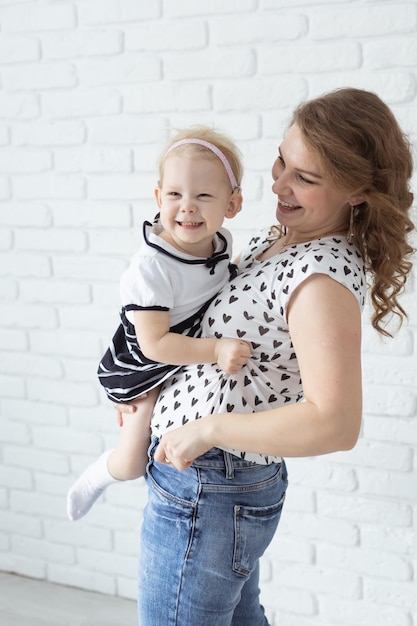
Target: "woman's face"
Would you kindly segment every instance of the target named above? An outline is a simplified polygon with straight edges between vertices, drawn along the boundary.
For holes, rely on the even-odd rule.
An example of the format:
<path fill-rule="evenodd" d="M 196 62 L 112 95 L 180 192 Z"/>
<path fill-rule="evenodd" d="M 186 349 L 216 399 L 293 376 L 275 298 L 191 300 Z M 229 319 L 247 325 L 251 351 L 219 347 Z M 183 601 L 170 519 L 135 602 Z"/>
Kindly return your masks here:
<path fill-rule="evenodd" d="M 287 227 L 287 232 L 313 238 L 347 229 L 349 221 L 350 209 L 350 204 L 356 204 L 355 198 L 346 191 L 336 189 L 330 182 L 323 171 L 316 155 L 308 148 L 303 139 L 301 131 L 297 125 L 292 125 L 279 148 L 279 155 L 274 164 L 272 170 L 273 183 L 272 190 L 278 196 L 277 217 L 279 223 Z"/>

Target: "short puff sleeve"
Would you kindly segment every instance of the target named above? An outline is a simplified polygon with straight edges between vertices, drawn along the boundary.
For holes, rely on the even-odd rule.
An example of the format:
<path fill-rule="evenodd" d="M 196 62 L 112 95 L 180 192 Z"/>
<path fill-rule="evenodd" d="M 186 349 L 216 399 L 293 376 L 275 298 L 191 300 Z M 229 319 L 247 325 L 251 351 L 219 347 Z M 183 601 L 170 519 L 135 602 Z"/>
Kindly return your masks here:
<path fill-rule="evenodd" d="M 129 267 L 122 275 L 120 282 L 120 288 L 122 305 L 131 309 L 145 309 L 160 308 L 168 310 L 172 309 L 174 305 L 174 292 L 175 288 L 163 262 L 163 258 L 161 255 L 147 256 L 137 254 L 133 258 Z"/>

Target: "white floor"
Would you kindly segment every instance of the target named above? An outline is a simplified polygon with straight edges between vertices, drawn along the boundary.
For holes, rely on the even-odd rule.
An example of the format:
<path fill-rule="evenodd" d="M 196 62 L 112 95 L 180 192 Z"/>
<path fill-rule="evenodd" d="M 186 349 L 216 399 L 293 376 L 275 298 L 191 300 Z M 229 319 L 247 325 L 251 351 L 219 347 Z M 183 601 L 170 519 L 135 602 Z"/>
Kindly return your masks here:
<path fill-rule="evenodd" d="M 7 574 L 0 572 L 0 626 L 138 626 L 136 607 L 136 603 L 132 601 L 62 586 L 38 580 Z"/>

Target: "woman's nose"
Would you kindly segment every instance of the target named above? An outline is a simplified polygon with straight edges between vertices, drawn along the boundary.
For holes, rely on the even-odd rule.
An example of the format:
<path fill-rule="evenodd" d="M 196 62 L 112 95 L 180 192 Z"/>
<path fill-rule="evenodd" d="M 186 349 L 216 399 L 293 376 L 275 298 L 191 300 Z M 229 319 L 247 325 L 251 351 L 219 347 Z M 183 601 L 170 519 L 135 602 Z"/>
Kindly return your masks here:
<path fill-rule="evenodd" d="M 277 195 L 286 192 L 287 194 L 290 190 L 289 178 L 284 171 L 279 173 L 280 174 L 275 174 L 272 186 L 273 193 Z"/>

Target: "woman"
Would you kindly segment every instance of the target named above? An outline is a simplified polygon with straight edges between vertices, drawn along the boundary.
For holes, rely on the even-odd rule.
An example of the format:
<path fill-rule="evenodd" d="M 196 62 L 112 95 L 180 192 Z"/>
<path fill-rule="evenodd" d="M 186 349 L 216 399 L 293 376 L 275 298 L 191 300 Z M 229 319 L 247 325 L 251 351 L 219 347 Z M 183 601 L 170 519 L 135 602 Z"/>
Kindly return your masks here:
<path fill-rule="evenodd" d="M 377 96 L 364 90 L 341 89 L 301 105 L 295 112 L 272 169 L 273 191 L 278 197 L 276 215 L 279 225 L 255 237 L 241 255 L 238 276 L 224 288 L 206 311 L 202 336 L 238 337 L 250 343 L 253 352 L 246 365 L 234 375 L 227 375 L 214 365 L 186 366 L 163 386 L 152 420 L 153 441 L 148 468 L 149 501 L 144 514 L 139 580 L 139 617 L 141 626 L 259 626 L 268 624 L 259 600 L 258 571 L 260 558 L 276 531 L 288 481 L 283 457 L 318 455 L 354 447 L 361 425 L 361 311 L 365 301 L 366 281 L 370 282 L 370 301 L 373 308 L 372 324 L 379 333 L 390 335 L 386 323 L 393 314 L 401 322 L 406 313 L 397 301 L 411 269 L 412 248 L 406 240 L 413 227 L 409 214 L 412 197 L 408 184 L 413 169 L 410 147 L 390 110 Z"/>

